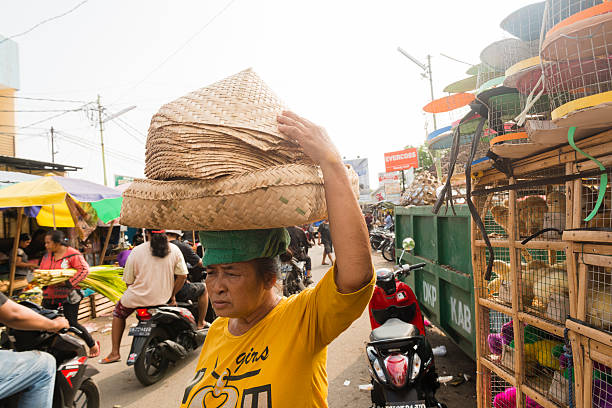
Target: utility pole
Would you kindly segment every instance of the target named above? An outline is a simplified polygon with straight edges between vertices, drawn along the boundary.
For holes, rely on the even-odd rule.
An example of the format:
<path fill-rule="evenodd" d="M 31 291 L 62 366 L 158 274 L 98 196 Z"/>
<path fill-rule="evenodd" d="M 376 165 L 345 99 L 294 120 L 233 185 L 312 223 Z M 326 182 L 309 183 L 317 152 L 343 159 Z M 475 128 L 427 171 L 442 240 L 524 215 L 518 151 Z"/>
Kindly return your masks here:
<path fill-rule="evenodd" d="M 430 88 L 431 100 L 434 101 L 434 92 L 433 85 L 432 70 L 431 59 L 431 55 L 427 55 L 428 64 L 427 67 L 427 72 L 429 80 L 430 86 Z M 435 113 L 433 113 L 433 120 L 434 130 L 437 130 L 437 126 L 436 117 Z"/>
<path fill-rule="evenodd" d="M 102 109 L 102 107 L 100 101 L 100 95 L 98 95 L 97 98 L 98 117 L 99 121 L 100 138 L 101 142 L 102 161 L 103 169 L 104 181 L 104 185 L 107 186 L 107 178 L 106 169 L 105 154 L 104 143 L 103 132 Z"/>
<path fill-rule="evenodd" d="M 52 127 L 50 128 L 51 142 L 51 149 L 52 163 L 55 163 L 55 159 L 54 140 L 54 128 Z"/>

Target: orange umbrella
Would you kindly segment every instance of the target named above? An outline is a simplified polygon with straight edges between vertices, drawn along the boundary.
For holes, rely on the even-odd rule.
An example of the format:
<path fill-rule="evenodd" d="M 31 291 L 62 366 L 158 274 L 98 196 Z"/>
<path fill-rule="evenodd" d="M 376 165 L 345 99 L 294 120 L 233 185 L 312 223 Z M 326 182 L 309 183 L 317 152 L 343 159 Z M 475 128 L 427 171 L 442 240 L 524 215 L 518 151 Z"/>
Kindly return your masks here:
<path fill-rule="evenodd" d="M 435 100 L 427 104 L 423 109 L 425 112 L 432 113 L 441 113 L 451 111 L 462 107 L 467 105 L 472 102 L 475 98 L 474 94 L 466 93 L 459 93 Z"/>

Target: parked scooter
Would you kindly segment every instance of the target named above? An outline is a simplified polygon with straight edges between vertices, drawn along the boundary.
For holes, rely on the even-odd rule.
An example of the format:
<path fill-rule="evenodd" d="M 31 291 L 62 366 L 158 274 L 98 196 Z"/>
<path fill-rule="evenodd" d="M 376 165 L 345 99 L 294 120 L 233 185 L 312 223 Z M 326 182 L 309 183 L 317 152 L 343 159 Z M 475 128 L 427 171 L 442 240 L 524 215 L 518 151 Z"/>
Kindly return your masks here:
<path fill-rule="evenodd" d="M 390 262 L 395 262 L 395 232 L 384 232 L 383 236 L 383 240 L 380 245 L 380 249 L 382 253 L 384 259 Z"/>
<path fill-rule="evenodd" d="M 134 336 L 127 362 L 128 367 L 133 365 L 137 379 L 146 386 L 156 383 L 164 377 L 171 362 L 175 362 L 186 357 L 189 352 L 198 348 L 203 344 L 209 328 L 198 330 L 196 325 L 197 317 L 197 304 L 191 303 L 178 303 L 177 306 L 164 305 L 140 308 L 136 309 L 138 324 L 129 330 L 129 336 Z"/>
<path fill-rule="evenodd" d="M 373 317 L 380 326 L 372 330 L 369 341 L 366 346 L 366 351 L 373 388 L 371 394 L 373 406 L 380 407 L 402 406 L 408 408 L 446 408 L 445 404 L 438 402 L 435 397 L 435 392 L 439 386 L 431 347 L 419 327 L 408 322 L 415 318 L 416 309 L 412 303 L 404 306 L 391 305 L 383 309 L 369 310 Z M 398 265 L 394 271 L 382 270 L 378 273 L 385 275 L 383 283 L 377 281 L 377 285 L 386 285 L 390 273 L 394 289 L 396 285 L 395 278 L 423 267 L 423 263 L 412 265 Z M 402 242 L 403 250 L 400 263 L 404 252 L 414 249 L 414 240 L 407 238 Z M 386 293 L 391 292 L 390 288 L 380 287 L 381 290 L 389 289 Z"/>
<path fill-rule="evenodd" d="M 377 250 L 378 250 L 382 249 L 381 244 L 384 242 L 385 238 L 385 233 L 387 233 L 387 231 L 383 229 L 377 228 L 375 228 L 370 231 L 370 241 L 372 249 Z"/>
<path fill-rule="evenodd" d="M 49 353 L 55 358 L 57 366 L 55 384 L 53 396 L 53 408 L 71 408 L 75 407 L 96 408 L 100 407 L 100 396 L 98 388 L 92 378 L 98 371 L 87 363 L 88 359 L 84 343 L 66 333 L 70 332 L 82 337 L 83 333 L 77 329 L 72 327 L 55 333 L 40 331 L 23 331 L 9 328 L 3 332 L 0 342 L 2 348 L 23 351 L 37 350 Z M 43 309 L 41 306 L 29 301 L 20 302 L 20 304 L 50 319 L 54 319 L 60 315 L 60 311 Z M 20 392 L 0 401 L 0 408 L 14 408 L 18 407 Z"/>

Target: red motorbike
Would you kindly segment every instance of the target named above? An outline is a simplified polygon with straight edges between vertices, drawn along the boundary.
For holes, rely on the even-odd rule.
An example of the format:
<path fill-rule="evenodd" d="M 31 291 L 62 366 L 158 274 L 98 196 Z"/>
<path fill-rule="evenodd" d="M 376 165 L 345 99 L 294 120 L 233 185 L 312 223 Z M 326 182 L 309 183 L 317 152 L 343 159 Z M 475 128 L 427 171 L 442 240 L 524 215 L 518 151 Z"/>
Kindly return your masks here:
<path fill-rule="evenodd" d="M 425 262 L 413 265 L 397 265 L 396 270 L 383 269 L 377 270 L 377 279 L 375 291 L 369 305 L 369 312 L 372 329 L 369 341 L 366 346 L 366 352 L 372 384 L 371 398 L 374 407 L 383 407 L 400 406 L 408 408 L 442 408 L 447 406 L 436 400 L 435 393 L 439 385 L 431 347 L 425 338 L 424 320 L 417 300 L 411 288 L 398 278 L 415 270 L 425 267 Z M 403 243 L 404 251 L 413 249 L 414 241 L 407 238 Z"/>

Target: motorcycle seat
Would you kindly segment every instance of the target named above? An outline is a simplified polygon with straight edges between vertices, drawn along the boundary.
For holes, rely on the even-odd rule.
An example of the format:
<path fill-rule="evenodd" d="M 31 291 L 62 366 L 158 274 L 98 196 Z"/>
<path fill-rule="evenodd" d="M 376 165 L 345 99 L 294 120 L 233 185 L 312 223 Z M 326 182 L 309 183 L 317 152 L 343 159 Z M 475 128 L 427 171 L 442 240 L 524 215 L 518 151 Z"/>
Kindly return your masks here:
<path fill-rule="evenodd" d="M 420 336 L 419 329 L 414 325 L 405 322 L 396 318 L 391 318 L 382 325 L 371 332 L 370 337 L 370 341 L 375 341 L 390 340 L 409 337 L 415 337 Z"/>

